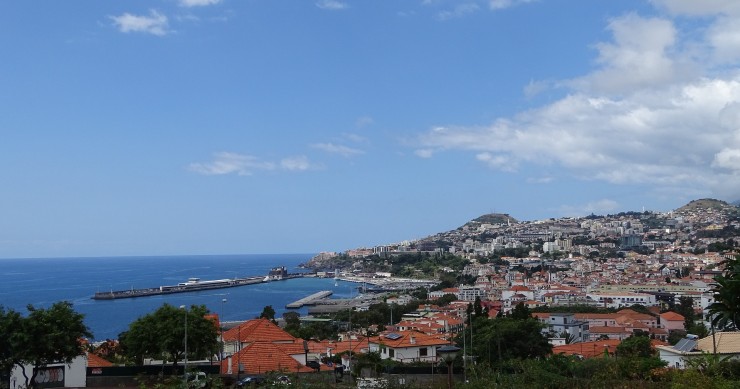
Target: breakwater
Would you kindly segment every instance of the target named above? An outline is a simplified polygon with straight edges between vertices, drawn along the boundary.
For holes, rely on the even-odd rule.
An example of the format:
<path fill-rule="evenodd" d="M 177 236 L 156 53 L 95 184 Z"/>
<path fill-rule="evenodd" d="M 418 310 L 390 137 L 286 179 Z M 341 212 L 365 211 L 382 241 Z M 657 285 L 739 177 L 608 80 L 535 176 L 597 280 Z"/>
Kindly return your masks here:
<path fill-rule="evenodd" d="M 262 276 L 256 276 L 240 278 L 215 280 L 207 280 L 203 281 L 198 278 L 191 278 L 187 281 L 176 285 L 145 288 L 123 290 L 103 292 L 96 292 L 91 298 L 95 300 L 110 300 L 142 297 L 180 293 L 228 288 L 276 281 L 280 281 L 295 278 L 303 277 L 303 274 L 297 274 L 274 276 L 272 273 L 266 277 Z"/>
<path fill-rule="evenodd" d="M 322 299 L 329 296 L 334 293 L 331 291 L 320 291 L 291 303 L 287 304 L 285 308 L 295 309 L 303 307 L 305 305 L 310 305 L 314 303 L 318 300 Z"/>

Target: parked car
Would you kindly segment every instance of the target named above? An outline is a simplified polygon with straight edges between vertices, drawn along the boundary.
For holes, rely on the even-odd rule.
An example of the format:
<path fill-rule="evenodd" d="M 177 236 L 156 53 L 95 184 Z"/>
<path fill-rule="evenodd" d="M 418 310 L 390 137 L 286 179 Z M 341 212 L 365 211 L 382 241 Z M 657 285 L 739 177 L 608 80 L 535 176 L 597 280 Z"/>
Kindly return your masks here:
<path fill-rule="evenodd" d="M 276 377 L 273 382 L 273 386 L 287 386 L 291 385 L 291 381 L 289 377 L 285 375 L 281 375 L 281 376 Z"/>
<path fill-rule="evenodd" d="M 254 376 L 249 376 L 242 378 L 238 381 L 237 382 L 237 387 L 249 387 L 262 385 L 265 381 L 265 377 L 264 376 L 256 375 L 252 375 Z"/>
<path fill-rule="evenodd" d="M 208 388 L 208 378 L 205 372 L 195 371 L 197 372 L 189 372 L 186 374 L 187 384 L 187 388 L 198 389 Z"/>

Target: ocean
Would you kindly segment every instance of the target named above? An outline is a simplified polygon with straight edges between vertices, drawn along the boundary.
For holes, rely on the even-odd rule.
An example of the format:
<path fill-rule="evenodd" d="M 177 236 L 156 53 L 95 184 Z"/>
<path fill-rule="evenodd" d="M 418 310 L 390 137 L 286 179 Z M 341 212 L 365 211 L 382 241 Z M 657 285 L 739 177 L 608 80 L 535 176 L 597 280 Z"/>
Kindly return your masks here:
<path fill-rule="evenodd" d="M 115 339 L 137 318 L 154 311 L 165 303 L 173 305 L 205 305 L 211 312 L 219 314 L 224 321 L 248 320 L 257 317 L 266 305 L 271 305 L 279 318 L 286 310 L 284 305 L 322 290 L 333 290 L 333 298 L 347 298 L 357 294 L 356 284 L 329 279 L 303 278 L 223 289 L 116 300 L 91 300 L 95 292 L 171 285 L 186 281 L 189 277 L 198 277 L 204 280 L 264 275 L 273 267 L 287 266 L 289 273 L 301 272 L 297 266 L 311 258 L 313 254 L 285 254 L 253 255 L 240 255 L 72 258 L 20 259 L 0 259 L 0 305 L 26 315 L 28 304 L 43 309 L 58 301 L 72 302 L 74 310 L 85 315 L 85 323 L 93 334 L 93 340 Z M 305 307 L 296 311 L 303 315 L 307 312 Z"/>

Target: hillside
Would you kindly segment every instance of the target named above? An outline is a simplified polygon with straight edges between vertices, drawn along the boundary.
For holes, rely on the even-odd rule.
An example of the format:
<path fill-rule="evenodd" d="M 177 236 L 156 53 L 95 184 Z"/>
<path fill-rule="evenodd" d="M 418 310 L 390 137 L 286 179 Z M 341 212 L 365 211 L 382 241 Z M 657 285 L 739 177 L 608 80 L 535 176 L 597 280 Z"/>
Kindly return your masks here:
<path fill-rule="evenodd" d="M 535 221 L 519 221 L 505 213 L 491 213 L 482 215 L 471 220 L 456 229 L 437 233 L 412 242 L 409 246 L 402 247 L 398 244 L 392 244 L 384 248 L 382 252 L 392 252 L 405 253 L 421 251 L 430 252 L 437 250 L 449 252 L 451 248 L 468 251 L 485 250 L 484 245 L 491 245 L 494 239 L 499 239 L 498 244 L 507 243 L 506 249 L 498 249 L 503 255 L 517 255 L 533 249 L 542 250 L 532 243 L 532 239 L 553 241 L 552 232 L 555 231 L 582 244 L 595 239 L 585 236 L 592 233 L 591 222 L 587 222 L 587 228 L 582 225 L 583 221 L 596 218 L 600 219 L 597 224 L 605 225 L 617 223 L 621 224 L 631 221 L 645 229 L 662 229 L 668 224 L 673 227 L 680 224 L 694 228 L 698 237 L 721 237 L 727 234 L 735 234 L 736 227 L 727 226 L 732 221 L 740 221 L 740 208 L 721 200 L 707 198 L 693 200 L 670 213 L 642 212 L 622 212 L 616 215 L 592 216 L 581 218 L 564 218 Z M 319 254 L 307 263 L 307 267 L 328 269 L 349 267 L 356 262 L 354 258 L 372 255 L 375 251 L 371 248 L 359 248 L 351 254 L 339 255 L 332 253 Z M 518 234 L 536 237 L 514 243 Z M 723 224 L 727 228 L 717 229 Z M 677 239 L 671 236 L 666 239 Z M 635 231 L 639 235 L 642 231 Z"/>
<path fill-rule="evenodd" d="M 715 211 L 726 212 L 737 212 L 739 207 L 720 200 L 712 199 L 706 198 L 708 199 L 703 199 L 693 200 L 681 207 L 675 210 L 674 212 L 678 213 L 699 212 L 711 210 Z"/>
<path fill-rule="evenodd" d="M 514 224 L 519 222 L 508 214 L 494 213 L 490 214 L 486 214 L 476 218 L 468 222 L 461 227 L 478 228 L 480 225 L 485 224 L 497 225 L 498 224 Z"/>

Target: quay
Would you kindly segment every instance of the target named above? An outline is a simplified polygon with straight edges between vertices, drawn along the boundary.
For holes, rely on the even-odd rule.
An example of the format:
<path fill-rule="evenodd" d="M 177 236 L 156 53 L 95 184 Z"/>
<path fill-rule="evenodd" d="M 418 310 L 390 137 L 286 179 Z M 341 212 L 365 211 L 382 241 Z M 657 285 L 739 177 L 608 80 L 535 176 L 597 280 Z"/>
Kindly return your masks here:
<path fill-rule="evenodd" d="M 314 304 L 316 301 L 332 295 L 334 293 L 331 291 L 320 291 L 289 304 L 286 305 L 286 308 L 293 309 L 301 308 L 302 306 Z"/>
<path fill-rule="evenodd" d="M 91 298 L 95 300 L 110 300 L 141 297 L 198 291 L 236 287 L 274 281 L 280 281 L 295 278 L 304 277 L 301 273 L 289 275 L 285 267 L 278 267 L 270 270 L 268 276 L 253 276 L 240 278 L 213 280 L 200 280 L 200 278 L 191 278 L 187 281 L 175 285 L 136 289 L 123 290 L 104 292 L 96 292 Z"/>

